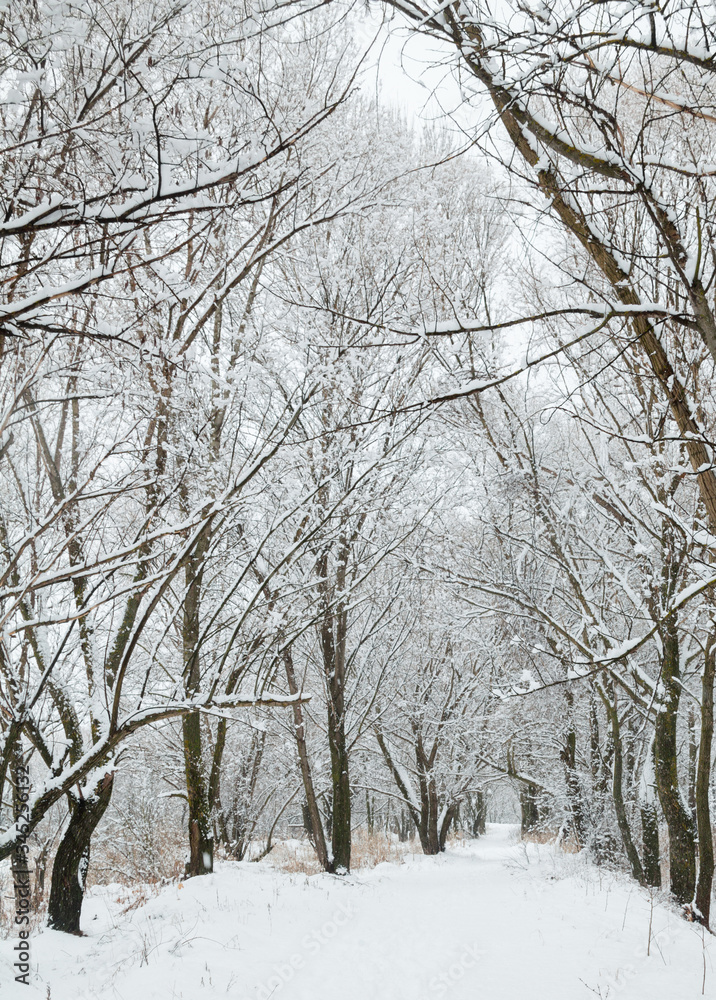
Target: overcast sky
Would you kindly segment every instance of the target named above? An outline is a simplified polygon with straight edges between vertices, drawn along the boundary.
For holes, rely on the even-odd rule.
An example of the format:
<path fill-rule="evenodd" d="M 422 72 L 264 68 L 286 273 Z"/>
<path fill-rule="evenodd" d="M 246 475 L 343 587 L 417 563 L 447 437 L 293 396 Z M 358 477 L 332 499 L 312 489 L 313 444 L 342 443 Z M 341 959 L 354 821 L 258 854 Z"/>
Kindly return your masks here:
<path fill-rule="evenodd" d="M 417 124 L 445 118 L 445 112 L 453 112 L 460 103 L 459 89 L 446 62 L 454 57 L 449 48 L 408 30 L 401 19 L 396 16 L 391 23 L 382 27 L 379 19 L 363 16 L 359 30 L 366 40 L 378 33 L 378 38 L 370 58 L 370 68 L 363 81 L 367 91 L 375 93 L 377 87 L 382 102 L 391 104 L 405 113 L 408 119 Z"/>

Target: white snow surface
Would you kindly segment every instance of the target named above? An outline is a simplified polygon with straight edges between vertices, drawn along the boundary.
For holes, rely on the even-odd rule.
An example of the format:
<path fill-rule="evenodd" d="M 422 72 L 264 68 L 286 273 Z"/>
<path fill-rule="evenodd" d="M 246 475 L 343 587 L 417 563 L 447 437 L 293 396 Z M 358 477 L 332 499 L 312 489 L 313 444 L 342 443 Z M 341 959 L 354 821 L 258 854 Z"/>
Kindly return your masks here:
<path fill-rule="evenodd" d="M 0 996 L 5 1000 L 90 1000 L 200 1000 L 226 997 L 241 1000 L 427 1000 L 438 997 L 454 1000 L 571 1000 L 595 997 L 629 1000 L 687 1000 L 716 995 L 716 947 L 711 936 L 622 875 L 609 873 L 551 846 L 517 844 L 513 827 L 492 825 L 486 836 L 434 858 L 411 856 L 401 865 L 387 863 L 343 877 L 281 873 L 267 862 L 221 864 L 213 875 L 140 891 L 111 885 L 94 888 L 83 905 L 83 938 L 42 929 L 31 937 L 32 986 L 14 983 L 12 937 L 0 943 Z"/>

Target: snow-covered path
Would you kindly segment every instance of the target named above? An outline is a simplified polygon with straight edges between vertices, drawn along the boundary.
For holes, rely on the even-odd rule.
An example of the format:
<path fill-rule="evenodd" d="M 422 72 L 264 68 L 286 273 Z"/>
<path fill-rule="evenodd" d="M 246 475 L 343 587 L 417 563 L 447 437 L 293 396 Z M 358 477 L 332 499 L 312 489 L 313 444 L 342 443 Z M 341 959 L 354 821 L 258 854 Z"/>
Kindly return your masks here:
<path fill-rule="evenodd" d="M 32 940 L 32 963 L 39 973 L 36 992 L 20 986 L 0 989 L 0 997 L 50 996 L 52 1000 L 199 1000 L 226 996 L 235 1000 L 392 1000 L 569 1000 L 618 996 L 627 1000 L 693 1000 L 701 996 L 705 962 L 707 996 L 716 996 L 716 948 L 709 937 L 662 904 L 652 904 L 647 891 L 544 847 L 514 845 L 508 827 L 491 827 L 486 838 L 437 858 L 412 857 L 403 865 L 385 865 L 344 878 L 276 873 L 265 864 L 226 864 L 215 875 L 167 887 L 127 913 L 127 898 L 120 902 L 119 891 L 96 890 L 86 903 L 83 924 L 89 935 L 81 940 L 45 931 Z M 0 948 L 0 987 L 9 976 L 11 940 Z M 654 919 L 648 956 L 650 914 Z"/>

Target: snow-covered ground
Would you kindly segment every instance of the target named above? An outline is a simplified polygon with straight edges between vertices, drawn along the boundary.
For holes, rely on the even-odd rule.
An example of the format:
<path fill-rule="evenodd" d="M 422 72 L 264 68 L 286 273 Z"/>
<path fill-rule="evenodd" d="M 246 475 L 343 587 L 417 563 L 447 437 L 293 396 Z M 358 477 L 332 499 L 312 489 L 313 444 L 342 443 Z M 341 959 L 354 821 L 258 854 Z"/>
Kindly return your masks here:
<path fill-rule="evenodd" d="M 273 870 L 269 863 L 223 864 L 214 875 L 141 892 L 106 886 L 92 890 L 82 911 L 86 937 L 76 938 L 45 930 L 32 937 L 33 987 L 15 986 L 11 970 L 13 939 L 0 942 L 0 999 L 86 1000 L 209 1000 L 226 997 L 237 1000 L 401 1000 L 572 1000 L 617 997 L 627 1000 L 692 1000 L 702 996 L 705 969 L 705 996 L 716 996 L 716 947 L 709 935 L 621 876 L 614 876 L 546 846 L 516 844 L 508 826 L 491 826 L 486 837 L 437 858 L 410 856 L 403 865 L 386 864 L 345 877 L 295 875 Z"/>

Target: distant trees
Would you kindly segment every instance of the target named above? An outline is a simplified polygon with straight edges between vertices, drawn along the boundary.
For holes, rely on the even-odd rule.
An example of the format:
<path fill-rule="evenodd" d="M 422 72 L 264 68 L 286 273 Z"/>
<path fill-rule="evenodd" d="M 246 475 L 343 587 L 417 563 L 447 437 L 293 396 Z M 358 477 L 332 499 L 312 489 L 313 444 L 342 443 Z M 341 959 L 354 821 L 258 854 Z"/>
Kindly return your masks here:
<path fill-rule="evenodd" d="M 406 609 L 405 638 L 392 665 L 389 689 L 378 701 L 373 725 L 376 739 L 385 767 L 416 827 L 424 854 L 436 854 L 444 850 L 452 823 L 458 819 L 461 807 L 482 794 L 482 772 L 484 768 L 486 700 L 490 697 L 483 674 L 484 664 L 476 648 L 476 636 L 463 627 L 457 635 L 454 620 L 445 622 L 445 605 L 415 591 Z M 485 821 L 478 815 L 478 827 Z"/>
<path fill-rule="evenodd" d="M 554 782 L 559 760 L 563 766 L 562 793 L 567 820 L 578 845 L 590 845 L 598 857 L 609 848 L 602 817 L 607 789 L 611 792 L 611 814 L 634 877 L 648 883 L 660 882 L 658 833 L 654 802 L 657 795 L 668 830 L 671 890 L 684 905 L 693 905 L 696 887 L 696 825 L 699 818 L 710 844 L 710 811 L 704 799 L 698 806 L 694 790 L 697 763 L 710 773 L 710 668 L 704 669 L 712 628 L 709 536 L 698 534 L 700 496 L 686 472 L 683 442 L 653 438 L 648 432 L 657 407 L 620 390 L 631 375 L 632 356 L 625 354 L 624 369 L 612 366 L 594 382 L 584 361 L 574 361 L 584 383 L 563 403 L 560 387 L 543 380 L 526 399 L 502 389 L 501 400 L 470 404 L 476 424 L 488 435 L 492 459 L 481 475 L 480 573 L 475 571 L 474 539 L 460 540 L 448 578 L 455 581 L 455 593 L 484 615 L 491 608 L 506 630 L 504 695 L 524 703 L 533 698 L 550 720 L 549 730 L 535 734 L 543 755 L 554 739 L 552 763 L 539 769 L 545 783 Z M 707 918 L 711 873 L 707 846 L 701 869 L 698 912 Z M 632 823 L 641 823 L 641 857 Z M 569 423 L 554 413 L 555 404 L 570 415 Z M 683 739 L 693 748 L 686 757 L 678 748 Z M 692 708 L 706 706 L 699 722 Z M 550 423 L 540 428 L 540 418 L 550 413 Z"/>

